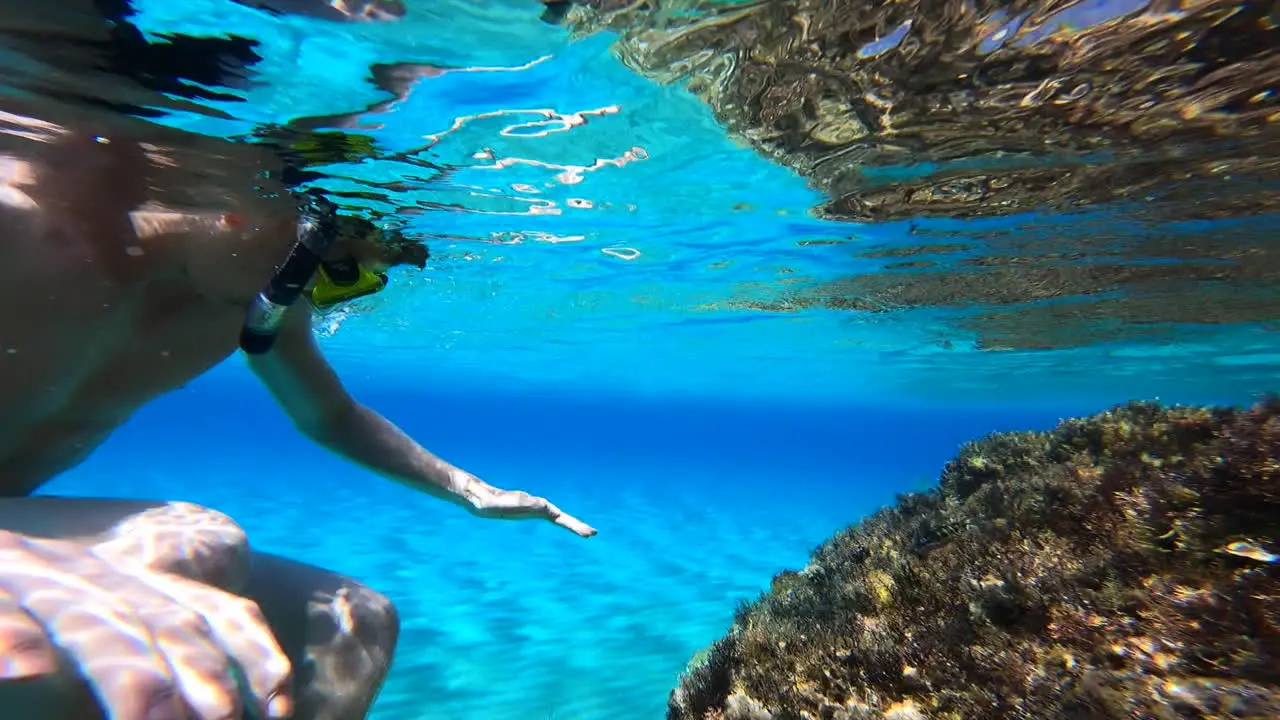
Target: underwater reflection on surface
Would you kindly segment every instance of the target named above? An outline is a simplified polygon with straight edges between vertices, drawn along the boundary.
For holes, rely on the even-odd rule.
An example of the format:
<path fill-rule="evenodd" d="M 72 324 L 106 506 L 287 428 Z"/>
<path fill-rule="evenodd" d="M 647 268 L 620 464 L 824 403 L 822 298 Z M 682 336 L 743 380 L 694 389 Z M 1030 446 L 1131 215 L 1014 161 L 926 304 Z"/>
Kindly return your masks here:
<path fill-rule="evenodd" d="M 826 395 L 990 396 L 1014 373 L 1023 392 L 1038 392 L 1047 373 L 1066 391 L 1110 397 L 1140 378 L 1137 394 L 1247 392 L 1269 375 L 1277 267 L 1270 241 L 1276 182 L 1276 23 L 1265 3 L 993 2 L 968 10 L 949 0 L 900 4 L 664 2 L 491 3 L 347 4 L 347 15 L 306 3 L 139 2 L 104 13 L 85 1 L 29 12 L 6 0 L 0 48 L 12 68 L 5 87 L 85 112 L 125 112 L 182 128 L 271 146 L 295 166 L 292 178 L 328 189 L 344 207 L 431 238 L 434 262 L 425 274 L 397 277 L 391 294 L 330 318 L 324 331 L 336 353 L 361 354 L 366 347 L 402 349 L 443 372 L 480 373 L 513 382 L 629 384 L 646 391 L 733 393 L 763 373 L 772 379 L 748 391 Z"/>
<path fill-rule="evenodd" d="M 765 155 L 797 170 L 831 198 L 818 208 L 824 218 L 897 223 L 904 231 L 896 241 L 853 250 L 854 257 L 886 260 L 837 279 L 819 278 L 768 297 L 743 300 L 746 306 L 767 312 L 819 307 L 859 316 L 931 308 L 948 315 L 946 343 L 969 337 L 978 349 L 1039 350 L 1115 343 L 1166 344 L 1213 336 L 1205 330 L 1270 322 L 1277 316 L 1273 235 L 1280 177 L 1276 84 L 1280 77 L 1280 32 L 1273 3 L 1198 2 L 1192 4 L 1127 0 L 969 3 L 947 0 L 886 4 L 662 1 L 637 5 L 593 0 L 582 3 L 566 20 L 579 32 L 618 31 L 617 53 L 629 66 L 657 80 L 681 84 L 707 103 L 721 121 Z M 963 218 L 1008 218 L 1006 223 L 960 224 Z M 921 218 L 948 218 L 941 228 Z"/>

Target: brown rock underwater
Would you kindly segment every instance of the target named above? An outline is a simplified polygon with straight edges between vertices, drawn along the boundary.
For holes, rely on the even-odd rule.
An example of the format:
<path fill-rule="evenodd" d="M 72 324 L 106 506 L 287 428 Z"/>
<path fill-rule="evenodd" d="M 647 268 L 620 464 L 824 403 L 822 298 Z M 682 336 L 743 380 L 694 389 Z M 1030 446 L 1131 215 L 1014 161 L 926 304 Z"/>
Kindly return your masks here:
<path fill-rule="evenodd" d="M 822 544 L 802 571 L 780 573 L 760 599 L 740 607 L 730 632 L 692 662 L 670 699 L 669 720 L 946 720 L 1181 718 L 1280 718 L 1280 457 L 1280 400 L 1271 398 L 1247 409 L 1178 407 L 1136 402 L 1088 418 L 1065 420 L 1050 432 L 997 433 L 966 445 L 943 470 L 937 490 L 907 495 Z"/>

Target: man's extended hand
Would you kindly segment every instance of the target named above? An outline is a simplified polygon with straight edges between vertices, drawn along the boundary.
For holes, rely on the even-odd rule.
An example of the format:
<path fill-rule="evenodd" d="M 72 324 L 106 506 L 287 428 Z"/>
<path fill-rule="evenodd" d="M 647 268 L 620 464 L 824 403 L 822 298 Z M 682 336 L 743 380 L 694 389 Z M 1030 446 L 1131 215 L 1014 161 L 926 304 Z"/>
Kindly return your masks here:
<path fill-rule="evenodd" d="M 590 537 L 598 533 L 595 529 L 561 510 L 545 498 L 534 496 L 526 492 L 497 489 L 465 471 L 457 471 L 460 475 L 455 479 L 463 489 L 462 495 L 470 501 L 477 516 L 502 519 L 541 519 L 548 520 L 582 537 Z"/>

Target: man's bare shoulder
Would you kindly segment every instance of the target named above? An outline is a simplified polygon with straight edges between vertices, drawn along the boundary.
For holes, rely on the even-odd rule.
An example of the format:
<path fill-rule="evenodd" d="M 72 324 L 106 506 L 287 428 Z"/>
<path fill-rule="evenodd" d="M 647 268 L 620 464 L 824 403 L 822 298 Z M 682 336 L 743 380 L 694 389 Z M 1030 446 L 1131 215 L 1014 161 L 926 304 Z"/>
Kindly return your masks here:
<path fill-rule="evenodd" d="M 0 145 L 0 155 L 24 166 L 35 182 L 23 190 L 29 205 L 41 211 L 48 224 L 95 228 L 80 238 L 107 267 L 131 269 L 133 279 L 164 281 L 173 278 L 214 297 L 247 299 L 268 279 L 271 269 L 287 251 L 293 225 L 293 206 L 285 189 L 270 178 L 279 175 L 279 160 L 264 148 L 138 122 L 100 118 L 69 125 L 12 115 L 0 119 L 42 136 L 26 142 L 19 152 L 6 153 Z M 15 146 L 12 136 L 4 145 Z"/>
<path fill-rule="evenodd" d="M 25 280 L 9 290 L 42 297 L 43 289 L 56 281 L 63 289 L 36 310 L 46 321 L 91 323 L 95 327 L 132 327 L 166 346 L 170 365 L 180 365 L 177 347 L 191 346 L 190 366 L 203 367 L 204 355 L 234 348 L 236 327 L 253 296 L 266 284 L 294 240 L 294 206 L 282 188 L 260 188 L 259 153 L 235 143 L 157 129 L 146 135 L 138 124 L 84 123 L 70 125 L 7 112 L 0 102 L 0 209 L 0 229 L 8 239 L 10 262 Z M 185 342 L 192 324 L 218 327 L 218 342 L 198 352 L 193 342 Z M 35 337 L 36 329 L 14 319 L 0 324 L 11 340 Z M 129 346 L 147 346 L 135 337 Z"/>

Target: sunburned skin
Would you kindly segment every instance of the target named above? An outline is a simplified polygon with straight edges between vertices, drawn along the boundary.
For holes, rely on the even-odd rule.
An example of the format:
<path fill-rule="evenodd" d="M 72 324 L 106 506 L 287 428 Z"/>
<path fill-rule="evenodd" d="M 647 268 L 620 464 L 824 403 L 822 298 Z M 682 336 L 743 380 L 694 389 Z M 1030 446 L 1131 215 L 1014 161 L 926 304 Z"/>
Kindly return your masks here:
<path fill-rule="evenodd" d="M 388 598 L 347 577 L 251 550 L 235 522 L 210 510 L 180 503 L 123 504 L 114 501 L 26 496 L 60 473 L 80 463 L 143 404 L 188 382 L 235 352 L 246 308 L 296 241 L 296 210 L 288 191 L 270 181 L 273 158 L 260 149 L 119 119 L 92 120 L 56 107 L 32 109 L 4 99 L 0 106 L 0 222 L 5 254 L 0 320 L 0 499 L 0 553 L 0 649 L 0 700 L 5 716 L 69 720 L 94 703 L 116 720 L 213 719 L 240 717 L 232 664 L 243 666 L 248 681 L 242 699 L 264 716 L 344 720 L 364 717 L 391 665 L 399 621 Z M 485 518 L 545 520 L 585 538 L 597 531 L 540 496 L 496 488 L 427 451 L 373 410 L 350 398 L 314 343 L 309 309 L 302 300 L 288 314 L 273 349 L 248 363 L 302 433 L 369 470 Z M 395 262 L 380 243 L 357 239 L 334 246 L 376 272 Z"/>

